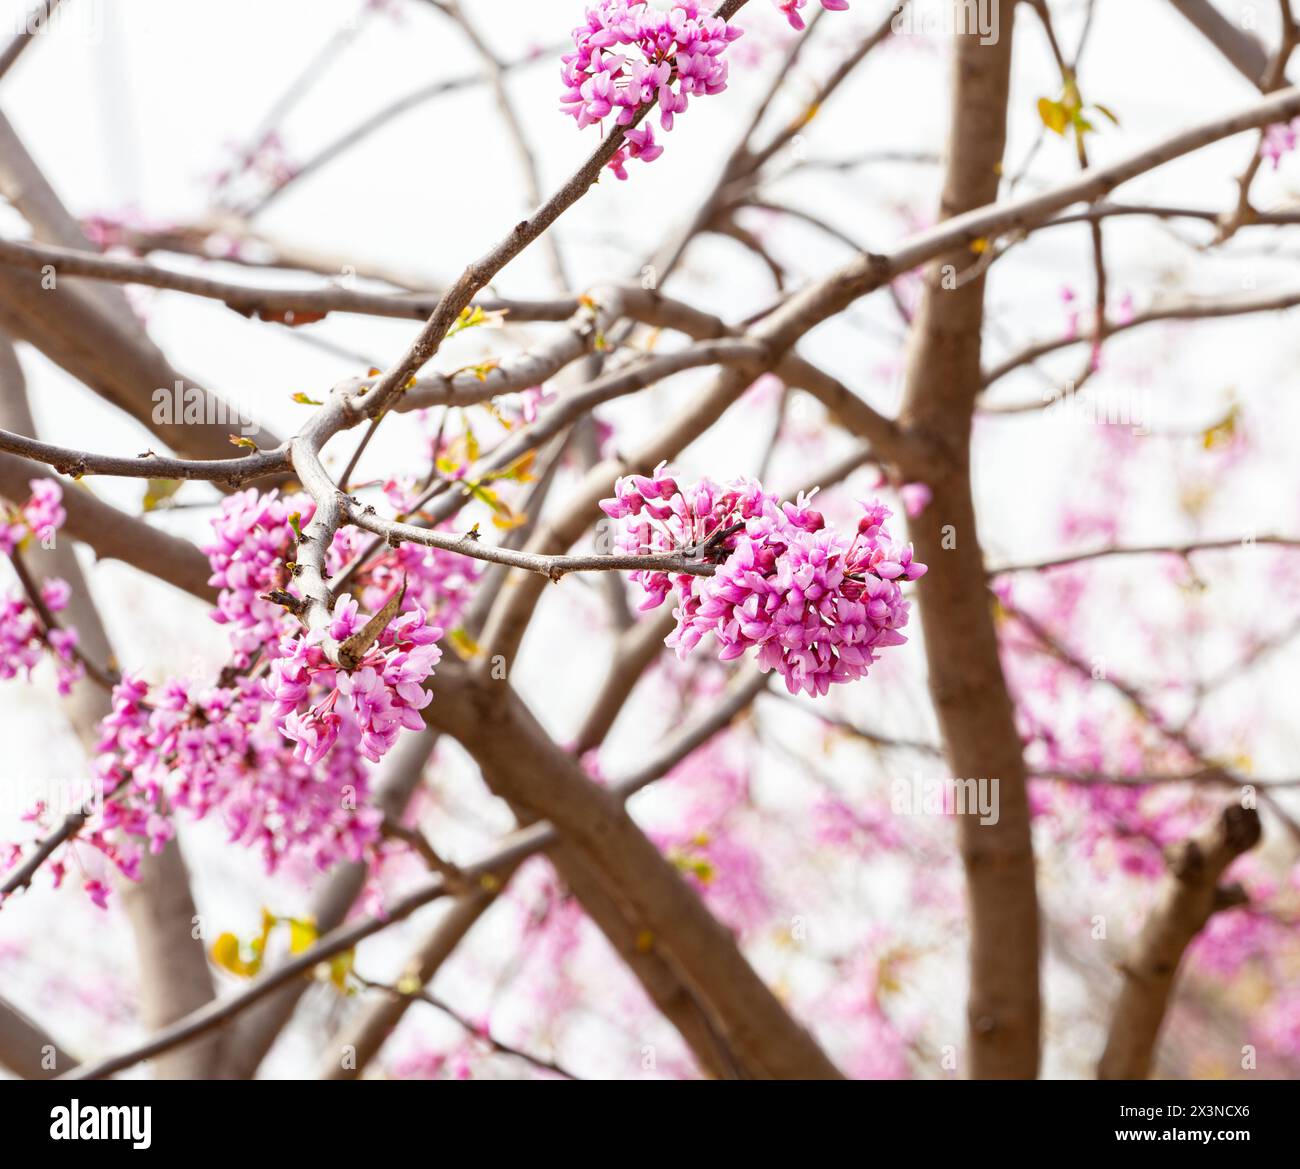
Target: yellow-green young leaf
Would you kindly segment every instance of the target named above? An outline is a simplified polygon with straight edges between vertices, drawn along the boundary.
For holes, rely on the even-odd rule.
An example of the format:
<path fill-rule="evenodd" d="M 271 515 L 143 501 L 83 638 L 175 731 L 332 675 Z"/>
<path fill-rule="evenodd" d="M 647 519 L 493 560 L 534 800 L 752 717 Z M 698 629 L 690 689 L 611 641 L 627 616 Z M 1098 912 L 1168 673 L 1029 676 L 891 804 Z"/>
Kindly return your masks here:
<path fill-rule="evenodd" d="M 260 935 L 251 941 L 250 948 L 259 961 L 264 954 L 269 935 L 279 922 L 279 918 L 263 907 L 262 914 Z"/>
<path fill-rule="evenodd" d="M 513 530 L 523 525 L 528 519 L 526 513 L 516 512 L 502 501 L 499 509 L 495 510 L 492 519 L 494 527 L 506 531 Z"/>
<path fill-rule="evenodd" d="M 291 400 L 297 403 L 314 406 L 321 406 L 321 402 L 310 397 L 304 392 L 299 391 L 291 394 Z"/>
<path fill-rule="evenodd" d="M 528 483 L 533 481 L 535 477 L 532 473 L 532 469 L 535 463 L 536 450 L 528 452 L 513 462 L 496 476 L 500 478 L 522 483 Z"/>
<path fill-rule="evenodd" d="M 448 446 L 446 457 L 456 460 L 452 465 L 454 469 L 477 460 L 481 452 L 481 448 L 466 412 L 462 409 L 459 413 L 464 429 Z"/>
<path fill-rule="evenodd" d="M 232 434 L 228 436 L 228 440 L 231 444 L 244 449 L 257 450 L 256 444 L 252 439 L 245 436 Z"/>
<path fill-rule="evenodd" d="M 1205 430 L 1202 436 L 1203 445 L 1204 449 L 1209 450 L 1229 444 L 1235 436 L 1239 417 L 1239 407 L 1235 404 L 1229 408 L 1227 413 L 1221 420 Z"/>
<path fill-rule="evenodd" d="M 329 981 L 341 992 L 347 990 L 347 980 L 353 969 L 355 956 L 355 950 L 349 950 L 335 956 L 329 961 Z"/>
<path fill-rule="evenodd" d="M 526 515 L 517 513 L 490 488 L 478 481 L 465 483 L 471 495 L 487 505 L 493 512 L 492 523 L 499 529 L 510 530 L 523 524 L 527 519 Z"/>
<path fill-rule="evenodd" d="M 451 630 L 448 636 L 454 649 L 462 659 L 467 660 L 480 656 L 482 652 L 480 645 L 464 628 L 459 626 Z"/>
<path fill-rule="evenodd" d="M 295 919 L 289 919 L 290 931 L 290 953 L 296 955 L 306 951 L 315 943 L 319 936 L 319 932 L 314 921 L 307 919 Z"/>
<path fill-rule="evenodd" d="M 457 320 L 448 331 L 448 336 L 452 336 L 465 329 L 481 326 L 491 326 L 498 325 L 502 322 L 505 315 L 504 311 L 486 311 L 476 304 L 462 310 Z"/>
<path fill-rule="evenodd" d="M 211 948 L 211 958 L 216 965 L 239 977 L 250 978 L 257 974 L 261 966 L 261 959 L 256 957 L 251 961 L 247 961 L 242 957 L 240 942 L 234 934 L 227 932 L 218 936 Z"/>
<path fill-rule="evenodd" d="M 1116 126 L 1120 125 L 1119 117 L 1107 106 L 1096 102 L 1093 107 Z"/>
<path fill-rule="evenodd" d="M 495 512 L 504 506 L 495 493 L 481 482 L 467 480 L 465 484 L 466 488 L 473 497 L 484 503 Z"/>
<path fill-rule="evenodd" d="M 488 375 L 500 365 L 499 359 L 489 359 L 482 362 L 467 366 L 455 371 L 455 373 L 471 373 L 481 382 L 486 381 Z"/>
<path fill-rule="evenodd" d="M 151 512 L 176 494 L 182 485 L 182 481 L 169 479 L 149 479 L 143 499 L 142 505 L 144 512 Z"/>
<path fill-rule="evenodd" d="M 1058 101 L 1043 97 L 1038 100 L 1038 111 L 1043 122 L 1046 127 L 1059 135 L 1064 136 L 1065 132 L 1070 120 L 1070 116 L 1064 104 Z"/>

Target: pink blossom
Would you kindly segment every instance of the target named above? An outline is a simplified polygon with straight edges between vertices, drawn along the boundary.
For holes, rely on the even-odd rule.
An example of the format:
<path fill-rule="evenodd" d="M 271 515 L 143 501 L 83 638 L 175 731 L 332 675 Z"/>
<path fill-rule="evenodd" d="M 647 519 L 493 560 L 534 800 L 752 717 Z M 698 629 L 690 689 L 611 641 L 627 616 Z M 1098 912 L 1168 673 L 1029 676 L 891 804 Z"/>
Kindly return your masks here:
<path fill-rule="evenodd" d="M 806 26 L 800 12 L 808 0 L 773 0 L 778 9 L 784 13 L 792 28 L 801 32 Z M 822 7 L 831 11 L 845 11 L 849 9 L 848 0 L 821 0 Z"/>
<path fill-rule="evenodd" d="M 1272 161 L 1275 170 L 1280 166 L 1282 158 L 1295 149 L 1300 139 L 1300 118 L 1290 123 L 1280 123 L 1271 125 L 1266 128 L 1260 150 L 1261 157 Z"/>
<path fill-rule="evenodd" d="M 600 505 L 611 518 L 623 521 L 617 545 L 625 553 L 676 552 L 716 564 L 714 574 L 707 576 L 646 571 L 632 574 L 646 594 L 642 609 L 661 605 L 671 586 L 678 593 L 677 628 L 666 641 L 683 657 L 711 632 L 724 662 L 755 648 L 760 670 L 779 670 L 792 693 L 826 694 L 831 684 L 863 677 L 882 649 L 906 641 L 898 630 L 907 623 L 909 606 L 902 598 L 899 581 L 919 579 L 926 567 L 913 562 L 911 546 L 895 544 L 883 526 L 890 513 L 880 503 L 863 504 L 864 513 L 852 540 L 831 530 L 806 496 L 784 504 L 752 480 L 738 480 L 724 488 L 706 479 L 683 492 L 661 464 L 652 477 L 633 476 L 618 480 L 615 496 Z"/>
<path fill-rule="evenodd" d="M 741 36 L 741 30 L 707 13 L 696 0 L 678 0 L 668 12 L 651 7 L 643 0 L 600 0 L 586 12 L 586 23 L 573 30 L 575 50 L 562 57 L 562 110 L 573 117 L 581 129 L 612 116 L 614 125 L 627 128 L 624 140 L 607 164 L 619 179 L 627 179 L 625 164 L 632 158 L 649 162 L 663 154 L 650 125 L 635 125 L 641 109 L 657 101 L 661 130 L 671 131 L 676 115 L 688 109 L 689 97 L 719 93 L 726 88 L 728 63 L 720 59 L 727 46 Z"/>

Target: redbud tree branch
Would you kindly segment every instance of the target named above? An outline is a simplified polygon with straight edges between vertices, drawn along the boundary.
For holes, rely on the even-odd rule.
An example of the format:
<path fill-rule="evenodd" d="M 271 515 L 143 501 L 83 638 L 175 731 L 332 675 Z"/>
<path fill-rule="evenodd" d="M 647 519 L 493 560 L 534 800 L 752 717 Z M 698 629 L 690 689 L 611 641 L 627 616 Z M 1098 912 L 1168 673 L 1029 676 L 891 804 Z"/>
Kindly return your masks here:
<path fill-rule="evenodd" d="M 1260 841 L 1262 828 L 1257 811 L 1232 804 L 1204 829 L 1172 851 L 1168 858 L 1169 871 L 1157 893 L 1156 900 L 1141 933 L 1121 967 L 1122 985 L 1113 1009 L 1105 1050 L 1098 1068 L 1099 1079 L 1145 1079 L 1150 1072 L 1160 1031 L 1171 999 L 1178 970 L 1185 951 L 1215 912 L 1246 904 L 1247 897 L 1240 885 L 1221 886 L 1220 879 L 1230 864 Z"/>

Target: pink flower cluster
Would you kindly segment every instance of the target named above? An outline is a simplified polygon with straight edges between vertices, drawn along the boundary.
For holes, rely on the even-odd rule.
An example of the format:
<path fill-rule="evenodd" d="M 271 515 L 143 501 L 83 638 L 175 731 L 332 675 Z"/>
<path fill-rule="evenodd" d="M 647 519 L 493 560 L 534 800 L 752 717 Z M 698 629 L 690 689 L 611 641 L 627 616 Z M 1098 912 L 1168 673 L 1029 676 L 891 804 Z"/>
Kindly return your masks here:
<path fill-rule="evenodd" d="M 30 535 L 43 542 L 49 542 L 66 519 L 66 512 L 62 505 L 62 488 L 55 480 L 44 478 L 30 480 L 32 494 L 28 501 L 0 525 L 0 552 L 8 556 Z"/>
<path fill-rule="evenodd" d="M 626 179 L 625 162 L 635 157 L 649 163 L 663 152 L 650 125 L 632 126 L 641 108 L 658 101 L 661 129 L 671 131 L 676 114 L 686 111 L 689 96 L 715 94 L 726 88 L 728 66 L 721 58 L 727 46 L 743 34 L 741 30 L 703 12 L 697 0 L 678 0 L 668 12 L 655 9 L 642 0 L 601 0 L 586 13 L 586 23 L 573 30 L 575 51 L 564 55 L 561 74 L 565 87 L 561 107 L 583 128 L 613 115 L 615 125 L 628 128 L 623 143 L 608 164 L 619 179 Z"/>
<path fill-rule="evenodd" d="M 753 480 L 739 480 L 724 487 L 706 479 L 683 491 L 661 465 L 651 477 L 633 476 L 618 480 L 615 496 L 600 503 L 607 515 L 623 522 L 616 544 L 625 554 L 679 553 L 717 565 L 713 575 L 675 574 L 677 628 L 667 641 L 683 657 L 711 632 L 725 661 L 754 648 L 762 671 L 779 670 L 791 693 L 826 694 L 830 685 L 863 677 L 882 648 L 906 642 L 900 630 L 908 621 L 909 605 L 902 597 L 900 581 L 918 579 L 927 569 L 912 559 L 912 548 L 893 541 L 884 525 L 891 512 L 877 502 L 868 504 L 851 540 L 831 529 L 803 495 L 796 503 L 783 503 Z M 633 574 L 646 593 L 642 609 L 661 605 L 671 585 L 668 573 L 652 570 Z"/>
<path fill-rule="evenodd" d="M 323 632 L 283 638 L 279 657 L 272 663 L 269 687 L 273 719 L 283 735 L 295 743 L 294 755 L 310 765 L 319 761 L 334 747 L 346 713 L 360 730 L 359 751 L 375 763 L 391 748 L 402 728 L 421 729 L 424 724 L 419 713 L 432 698 L 422 686 L 442 656 L 437 643 L 444 634 L 440 627 L 426 624 L 424 610 L 416 608 L 398 617 L 384 631 L 354 670 L 340 670 L 326 656 L 322 648 Z M 328 634 L 341 642 L 360 630 L 365 624 L 355 599 L 345 596 L 337 600 Z M 314 692 L 324 689 L 324 696 L 313 703 Z"/>
<path fill-rule="evenodd" d="M 13 679 L 22 669 L 28 676 L 48 651 L 56 665 L 58 692 L 65 696 L 84 674 L 84 668 L 76 656 L 77 636 L 75 630 L 48 627 L 37 610 L 20 591 L 0 600 L 0 680 Z M 41 478 L 30 481 L 32 495 L 26 503 L 0 519 L 0 553 L 13 557 L 23 542 L 30 538 L 48 543 L 66 519 L 60 484 L 52 480 Z M 65 581 L 51 577 L 40 586 L 41 601 L 50 614 L 65 610 L 71 590 Z"/>
<path fill-rule="evenodd" d="M 307 496 L 284 498 L 275 491 L 263 494 L 252 488 L 227 497 L 212 522 L 213 538 L 204 548 L 213 571 L 208 583 L 219 590 L 217 606 L 211 617 L 219 624 L 228 626 L 234 667 L 244 670 L 265 646 L 277 643 L 285 625 L 286 609 L 265 598 L 274 589 L 287 587 L 290 579 L 287 563 L 293 560 L 294 534 L 292 522 L 305 526 L 314 514 L 314 504 Z"/>
<path fill-rule="evenodd" d="M 153 693 L 142 680 L 127 677 L 113 691 L 113 711 L 101 724 L 100 753 L 93 772 L 104 793 L 102 812 L 79 836 L 79 841 L 97 849 L 131 879 L 137 874 L 140 841 L 157 853 L 174 832 L 169 810 L 180 807 L 198 820 L 218 812 L 233 842 L 260 849 L 268 871 L 275 871 L 288 856 L 301 857 L 321 872 L 344 860 L 359 860 L 377 836 L 380 816 L 364 804 L 368 792 L 367 775 L 354 750 L 337 751 L 324 766 L 311 767 L 294 757 L 282 735 L 264 718 L 268 696 L 264 683 L 245 676 L 230 685 L 201 688 L 174 679 Z"/>
<path fill-rule="evenodd" d="M 297 538 L 293 527 L 306 528 L 314 513 L 314 503 L 305 495 L 283 497 L 250 489 L 227 497 L 213 523 L 213 538 L 205 548 L 214 572 L 209 582 L 221 591 L 212 619 L 229 628 L 234 667 L 245 669 L 258 654 L 276 658 L 283 636 L 299 628 L 284 606 L 266 598 L 276 588 L 298 597 L 291 570 Z M 411 544 L 378 552 L 354 578 L 361 605 L 375 612 L 405 581 L 407 602 L 436 615 L 439 625 L 453 627 L 469 601 L 478 569 L 458 555 Z M 342 570 L 369 544 L 365 534 L 350 528 L 336 533 L 326 565 L 331 575 Z M 401 512 L 409 509 L 414 492 L 392 481 L 384 486 L 391 503 Z"/>
<path fill-rule="evenodd" d="M 300 529 L 311 521 L 310 499 L 249 490 L 224 499 L 206 549 L 219 593 L 213 619 L 228 628 L 232 659 L 216 685 L 204 686 L 175 678 L 155 688 L 128 676 L 114 688 L 112 713 L 104 719 L 92 778 L 105 799 L 77 837 L 50 862 L 55 882 L 63 880 L 69 862 L 91 849 L 131 879 L 136 876 L 143 846 L 158 851 L 174 832 L 172 814 L 181 808 L 196 819 L 219 815 L 233 842 L 259 850 L 270 872 L 292 857 L 320 870 L 373 855 L 382 816 L 368 804 L 367 760 L 379 761 L 403 729 L 423 726 L 419 712 L 430 700 L 422 685 L 440 658 L 441 623 L 454 623 L 468 602 L 476 572 L 460 556 L 412 545 L 381 549 L 352 575 L 356 596 L 340 595 L 328 634 L 342 641 L 365 626 L 362 606 L 377 612 L 397 589 L 403 589 L 403 608 L 351 671 L 326 661 L 319 636 L 305 635 L 291 609 L 297 593 L 293 569 Z M 75 633 L 41 630 L 37 616 L 21 601 L 0 604 L 0 677 L 36 663 L 45 640 L 64 657 L 68 678 L 81 667 L 71 656 Z M 58 486 L 41 479 L 27 506 L 0 525 L 0 549 L 11 551 L 31 533 L 45 533 L 63 522 Z M 351 528 L 335 537 L 326 566 L 332 576 L 354 561 L 367 541 Z M 53 612 L 67 603 L 67 585 L 52 581 L 43 594 Z M 100 905 L 108 893 L 104 882 L 87 874 L 86 889 Z M 385 486 L 394 501 L 406 500 L 411 492 L 394 482 Z"/>
<path fill-rule="evenodd" d="M 806 26 L 800 12 L 806 5 L 807 0 L 774 0 L 776 7 L 784 13 L 793 29 L 801 32 Z M 820 0 L 823 8 L 833 11 L 846 11 L 849 7 L 848 0 Z"/>

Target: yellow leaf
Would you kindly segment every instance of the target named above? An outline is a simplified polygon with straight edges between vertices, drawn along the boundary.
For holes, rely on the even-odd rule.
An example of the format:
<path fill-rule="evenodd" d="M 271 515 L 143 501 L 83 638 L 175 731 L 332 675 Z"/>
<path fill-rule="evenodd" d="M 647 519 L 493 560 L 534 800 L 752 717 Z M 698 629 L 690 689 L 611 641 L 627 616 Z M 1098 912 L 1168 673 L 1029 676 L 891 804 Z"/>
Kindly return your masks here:
<path fill-rule="evenodd" d="M 319 935 L 315 922 L 309 919 L 290 919 L 290 953 L 296 955 L 308 950 L 316 941 Z"/>
<path fill-rule="evenodd" d="M 227 932 L 221 934 L 214 942 L 210 951 L 213 962 L 222 968 L 239 977 L 249 978 L 258 973 L 261 963 L 259 957 L 249 962 L 243 958 L 238 938 L 232 933 Z"/>
<path fill-rule="evenodd" d="M 481 647 L 471 635 L 462 627 L 455 627 L 448 635 L 455 650 L 462 659 L 468 660 L 480 656 L 482 652 Z"/>
<path fill-rule="evenodd" d="M 1222 419 L 1204 431 L 1202 436 L 1203 448 L 1209 450 L 1230 444 L 1236 434 L 1240 411 L 1237 405 L 1233 404 Z"/>
<path fill-rule="evenodd" d="M 173 497 L 181 487 L 182 481 L 166 479 L 149 479 L 143 499 L 142 505 L 144 512 L 150 512 L 156 509 L 167 500 Z"/>
<path fill-rule="evenodd" d="M 1059 135 L 1063 136 L 1070 121 L 1070 114 L 1064 103 L 1044 97 L 1039 99 L 1037 106 L 1041 119 L 1046 127 Z"/>
<path fill-rule="evenodd" d="M 501 502 L 492 517 L 492 523 L 496 528 L 507 531 L 515 529 L 527 522 L 527 514 L 514 511 L 507 505 Z"/>
<path fill-rule="evenodd" d="M 329 964 L 329 981 L 340 991 L 345 991 L 347 987 L 347 980 L 353 969 L 355 954 L 355 950 L 349 950 L 330 959 Z"/>

